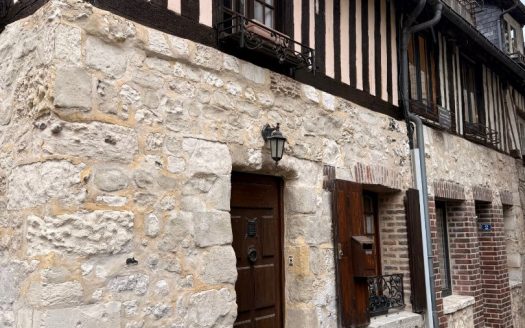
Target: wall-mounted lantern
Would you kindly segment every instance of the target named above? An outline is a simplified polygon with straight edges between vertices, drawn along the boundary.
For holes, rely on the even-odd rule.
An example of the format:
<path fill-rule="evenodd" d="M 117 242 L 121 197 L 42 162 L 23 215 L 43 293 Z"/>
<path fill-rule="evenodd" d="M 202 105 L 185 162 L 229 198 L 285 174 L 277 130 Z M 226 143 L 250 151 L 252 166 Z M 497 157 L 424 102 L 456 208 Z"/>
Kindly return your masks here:
<path fill-rule="evenodd" d="M 270 141 L 271 156 L 273 160 L 277 163 L 282 159 L 284 151 L 284 145 L 287 139 L 283 135 L 280 131 L 280 125 L 279 123 L 274 127 L 272 127 L 268 124 L 265 125 L 262 130 L 262 135 L 265 141 Z"/>

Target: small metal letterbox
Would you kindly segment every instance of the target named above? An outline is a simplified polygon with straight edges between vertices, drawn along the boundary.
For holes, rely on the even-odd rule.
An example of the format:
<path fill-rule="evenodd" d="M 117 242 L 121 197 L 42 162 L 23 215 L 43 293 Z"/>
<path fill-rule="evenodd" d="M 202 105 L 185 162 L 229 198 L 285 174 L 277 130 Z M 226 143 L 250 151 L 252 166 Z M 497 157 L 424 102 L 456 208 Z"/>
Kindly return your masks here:
<path fill-rule="evenodd" d="M 376 275 L 376 258 L 374 255 L 374 241 L 372 238 L 365 236 L 353 236 L 351 245 L 352 255 L 352 260 L 354 272 L 354 277 L 368 277 Z"/>

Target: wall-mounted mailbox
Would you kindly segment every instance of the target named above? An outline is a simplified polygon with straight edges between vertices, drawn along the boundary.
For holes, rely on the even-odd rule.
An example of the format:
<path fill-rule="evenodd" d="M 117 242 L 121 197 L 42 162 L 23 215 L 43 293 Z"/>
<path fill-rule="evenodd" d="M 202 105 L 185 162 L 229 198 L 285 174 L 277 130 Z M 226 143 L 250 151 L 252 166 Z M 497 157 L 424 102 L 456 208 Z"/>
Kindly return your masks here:
<path fill-rule="evenodd" d="M 372 238 L 365 236 L 353 236 L 351 245 L 352 253 L 352 258 L 354 273 L 354 277 L 370 277 L 376 275 L 376 258 L 374 255 L 374 241 Z"/>

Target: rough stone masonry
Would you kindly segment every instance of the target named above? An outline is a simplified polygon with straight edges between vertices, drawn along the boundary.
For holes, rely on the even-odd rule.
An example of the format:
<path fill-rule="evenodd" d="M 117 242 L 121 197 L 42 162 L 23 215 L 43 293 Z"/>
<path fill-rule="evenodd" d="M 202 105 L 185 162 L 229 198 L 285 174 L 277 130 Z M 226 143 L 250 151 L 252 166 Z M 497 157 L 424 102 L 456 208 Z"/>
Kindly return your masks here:
<path fill-rule="evenodd" d="M 293 255 L 297 264 L 285 270 L 286 327 L 336 327 L 336 312 L 330 195 L 323 190 L 322 165 L 335 165 L 337 177 L 353 181 L 369 178 L 357 174 L 363 167 L 379 174 L 373 178 L 394 190 L 406 190 L 411 184 L 410 161 L 403 123 L 204 46 L 150 29 L 76 0 L 52 0 L 32 16 L 8 26 L 0 36 L 0 234 L 0 327 L 36 328 L 53 327 L 115 328 L 166 327 L 232 327 L 237 311 L 234 283 L 237 277 L 230 221 L 230 177 L 232 170 L 276 174 L 285 178 L 285 256 Z M 428 129 L 429 178 L 455 181 L 469 188 L 480 184 L 511 191 L 516 201 L 516 216 L 521 215 L 518 190 L 517 169 L 513 159 L 456 137 Z M 259 134 L 263 124 L 279 122 L 289 141 L 283 161 L 275 168 Z M 407 268 L 407 246 L 385 237 L 381 245 L 390 254 L 388 270 L 399 272 Z M 126 259 L 134 257 L 139 263 L 127 266 Z M 523 238 L 523 225 L 516 225 L 517 230 Z M 390 238 L 404 237 L 403 231 Z"/>

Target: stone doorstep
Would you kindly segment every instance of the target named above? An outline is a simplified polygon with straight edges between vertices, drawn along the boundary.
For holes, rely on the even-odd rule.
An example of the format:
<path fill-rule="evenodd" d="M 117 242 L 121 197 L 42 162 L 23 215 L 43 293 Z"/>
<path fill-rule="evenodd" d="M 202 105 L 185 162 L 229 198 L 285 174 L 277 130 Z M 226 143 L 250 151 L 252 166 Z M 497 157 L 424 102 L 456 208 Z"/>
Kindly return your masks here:
<path fill-rule="evenodd" d="M 367 328 L 410 328 L 423 327 L 424 323 L 423 316 L 418 314 L 406 311 L 399 311 L 401 312 L 391 313 L 371 318 L 371 322 Z"/>
<path fill-rule="evenodd" d="M 456 312 L 464 309 L 470 306 L 473 306 L 475 302 L 475 298 L 472 296 L 451 295 L 444 298 L 443 299 L 443 304 L 444 314 L 452 314 Z"/>

